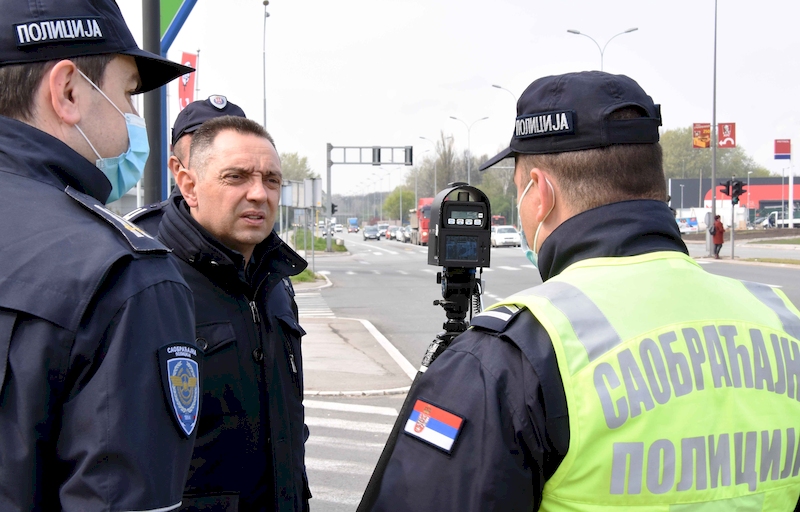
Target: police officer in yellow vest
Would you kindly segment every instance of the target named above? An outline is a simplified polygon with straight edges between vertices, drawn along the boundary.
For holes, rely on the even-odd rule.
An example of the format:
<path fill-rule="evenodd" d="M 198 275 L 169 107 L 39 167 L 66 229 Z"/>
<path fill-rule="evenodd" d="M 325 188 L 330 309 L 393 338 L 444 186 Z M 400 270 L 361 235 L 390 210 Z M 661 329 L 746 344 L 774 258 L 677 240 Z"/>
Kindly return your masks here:
<path fill-rule="evenodd" d="M 797 511 L 800 483 L 800 313 L 779 289 L 707 274 L 689 255 L 667 204 L 659 136 L 660 109 L 633 79 L 595 71 L 544 77 L 532 83 L 520 97 L 511 146 L 482 166 L 482 170 L 513 156 L 525 255 L 538 269 L 545 284 L 525 290 L 473 318 L 471 329 L 457 338 L 422 377 L 414 397 L 415 405 L 389 461 L 373 511 L 614 511 L 627 508 L 644 511 Z"/>

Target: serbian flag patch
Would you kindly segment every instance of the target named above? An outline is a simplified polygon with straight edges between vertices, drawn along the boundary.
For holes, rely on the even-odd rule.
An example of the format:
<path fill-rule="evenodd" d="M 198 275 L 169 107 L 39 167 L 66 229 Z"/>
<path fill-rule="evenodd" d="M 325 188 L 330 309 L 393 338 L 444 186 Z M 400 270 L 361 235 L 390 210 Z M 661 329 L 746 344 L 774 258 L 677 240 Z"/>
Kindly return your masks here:
<path fill-rule="evenodd" d="M 404 428 L 405 433 L 422 441 L 432 445 L 448 454 L 452 453 L 452 448 L 464 423 L 464 418 L 442 409 L 418 398 Z"/>

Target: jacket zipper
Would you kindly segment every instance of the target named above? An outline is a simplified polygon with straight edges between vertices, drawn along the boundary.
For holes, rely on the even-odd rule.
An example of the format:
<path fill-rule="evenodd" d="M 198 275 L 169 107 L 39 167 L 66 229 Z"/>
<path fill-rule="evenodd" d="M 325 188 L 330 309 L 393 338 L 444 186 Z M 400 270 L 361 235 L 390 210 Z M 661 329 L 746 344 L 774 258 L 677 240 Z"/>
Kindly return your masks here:
<path fill-rule="evenodd" d="M 285 336 L 281 336 L 284 338 L 284 343 L 287 350 L 290 364 L 292 372 L 296 379 L 298 372 L 295 360 L 295 357 L 289 341 Z M 260 316 L 258 312 L 256 303 L 254 300 L 249 302 L 249 304 L 253 318 L 253 320 L 256 325 L 260 324 Z M 257 297 L 258 288 L 260 288 L 263 281 L 257 288 L 256 293 Z M 260 334 L 260 329 L 257 329 L 259 332 Z"/>

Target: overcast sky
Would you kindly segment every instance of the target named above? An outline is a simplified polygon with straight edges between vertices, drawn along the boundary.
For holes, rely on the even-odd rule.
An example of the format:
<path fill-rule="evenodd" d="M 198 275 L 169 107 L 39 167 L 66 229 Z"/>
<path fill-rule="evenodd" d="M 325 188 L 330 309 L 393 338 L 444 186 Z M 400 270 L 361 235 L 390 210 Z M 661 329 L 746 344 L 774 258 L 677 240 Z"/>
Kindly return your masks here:
<path fill-rule="evenodd" d="M 467 149 L 467 128 L 450 115 L 470 122 L 489 116 L 471 128 L 472 153 L 492 155 L 508 145 L 513 129 L 516 102 L 508 92 L 490 86 L 497 83 L 518 96 L 536 77 L 600 68 L 600 49 L 587 37 L 566 33 L 573 28 L 593 37 L 601 47 L 614 35 L 636 26 L 638 30 L 615 38 L 605 49 L 604 71 L 632 76 L 662 107 L 664 129 L 684 127 L 696 122 L 712 122 L 714 0 L 550 0 L 546 1 L 500 0 L 270 0 L 266 25 L 267 126 L 281 152 L 295 152 L 307 157 L 313 170 L 325 178 L 326 142 L 338 146 L 414 146 L 416 162 L 432 147 L 419 136 L 436 139 L 440 131 L 453 136 L 457 150 Z M 789 0 L 719 0 L 717 64 L 717 122 L 737 122 L 737 141 L 757 162 L 779 175 L 786 162 L 773 160 L 773 139 L 788 138 L 800 145 L 800 40 L 797 36 L 800 2 Z M 199 49 L 199 98 L 221 93 L 243 108 L 250 119 L 263 120 L 262 52 L 264 41 L 264 7 L 260 0 L 199 0 L 168 54 L 173 60 Z M 369 166 L 333 165 L 333 194 L 358 194 L 376 169 Z M 140 45 L 142 32 L 140 0 L 117 0 Z M 388 171 L 382 189 L 394 188 L 407 168 Z M 170 127 L 178 110 L 176 81 L 170 87 Z"/>

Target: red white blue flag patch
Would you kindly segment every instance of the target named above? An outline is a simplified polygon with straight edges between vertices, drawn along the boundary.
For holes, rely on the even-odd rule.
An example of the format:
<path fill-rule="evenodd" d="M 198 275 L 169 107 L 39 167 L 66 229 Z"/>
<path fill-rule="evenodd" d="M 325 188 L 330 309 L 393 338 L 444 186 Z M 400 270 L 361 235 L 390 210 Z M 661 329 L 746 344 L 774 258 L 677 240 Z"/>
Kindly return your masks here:
<path fill-rule="evenodd" d="M 405 433 L 420 440 L 436 447 L 448 454 L 452 453 L 452 448 L 459 434 L 464 423 L 464 418 L 442 409 L 422 400 L 418 399 L 414 405 L 412 412 L 406 422 L 404 429 Z"/>

